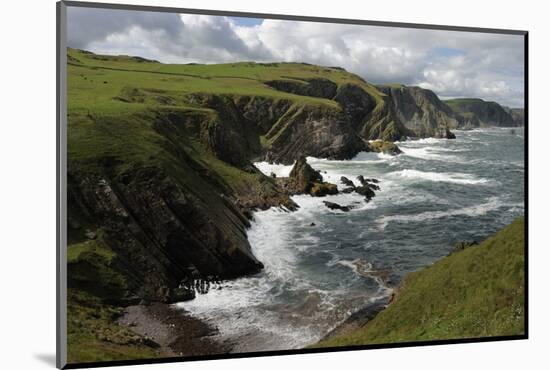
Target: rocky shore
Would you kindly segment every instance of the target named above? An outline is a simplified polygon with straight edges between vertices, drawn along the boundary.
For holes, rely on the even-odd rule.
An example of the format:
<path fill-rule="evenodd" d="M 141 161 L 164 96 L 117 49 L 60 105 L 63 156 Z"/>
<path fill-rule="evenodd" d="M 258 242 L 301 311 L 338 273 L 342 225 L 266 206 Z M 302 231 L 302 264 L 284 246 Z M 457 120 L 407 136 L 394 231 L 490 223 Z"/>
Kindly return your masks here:
<path fill-rule="evenodd" d="M 212 339 L 212 335 L 217 333 L 217 329 L 190 315 L 182 309 L 177 309 L 170 305 L 159 303 L 153 303 L 149 305 L 141 305 L 129 306 L 125 308 L 121 317 L 117 320 L 117 324 L 127 327 L 144 338 L 146 343 L 153 348 L 158 348 L 166 357 L 210 355 L 215 354 L 228 353 L 231 349 L 228 344 L 218 342 Z"/>

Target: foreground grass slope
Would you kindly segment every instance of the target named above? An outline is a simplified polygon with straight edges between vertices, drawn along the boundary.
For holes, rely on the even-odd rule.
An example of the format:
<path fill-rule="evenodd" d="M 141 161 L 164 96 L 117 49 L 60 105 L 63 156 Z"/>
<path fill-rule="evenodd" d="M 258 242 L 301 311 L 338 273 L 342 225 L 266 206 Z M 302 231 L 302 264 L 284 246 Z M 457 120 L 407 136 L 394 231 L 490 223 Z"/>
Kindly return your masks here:
<path fill-rule="evenodd" d="M 407 276 L 393 302 L 366 325 L 350 333 L 321 341 L 315 347 L 325 347 L 438 340 L 498 336 L 519 335 L 524 334 L 524 219 L 520 218 L 480 244 L 455 253 L 422 270 L 412 273 Z"/>

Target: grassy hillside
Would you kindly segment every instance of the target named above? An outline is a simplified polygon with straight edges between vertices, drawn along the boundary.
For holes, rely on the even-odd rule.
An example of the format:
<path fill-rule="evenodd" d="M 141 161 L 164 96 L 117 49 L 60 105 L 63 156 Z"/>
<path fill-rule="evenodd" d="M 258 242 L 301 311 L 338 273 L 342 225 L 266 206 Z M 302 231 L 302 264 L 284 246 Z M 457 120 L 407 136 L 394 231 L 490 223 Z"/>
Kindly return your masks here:
<path fill-rule="evenodd" d="M 163 101 L 157 97 L 169 96 L 172 100 L 170 105 L 181 107 L 190 107 L 194 105 L 185 99 L 187 94 L 204 92 L 218 94 L 261 96 L 279 99 L 288 99 L 296 103 L 323 104 L 336 107 L 337 103 L 332 100 L 286 93 L 269 87 L 264 82 L 275 80 L 285 80 L 300 83 L 312 78 L 325 78 L 339 85 L 354 84 L 359 86 L 375 96 L 383 95 L 374 87 L 357 76 L 340 69 L 297 63 L 276 63 L 262 64 L 250 62 L 223 64 L 163 64 L 134 57 L 98 55 L 79 50 L 69 49 L 68 54 L 69 89 L 71 93 L 71 101 L 70 112 L 93 110 L 97 112 L 122 114 L 142 109 L 150 104 L 162 105 Z M 128 91 L 132 86 L 147 90 L 142 100 L 129 105 L 122 100 L 112 99 L 120 95 L 121 91 Z M 98 92 L 90 97 L 90 91 Z"/>
<path fill-rule="evenodd" d="M 524 219 L 520 218 L 480 244 L 455 253 L 422 270 L 412 273 L 407 276 L 393 302 L 365 326 L 345 335 L 319 342 L 315 347 L 325 347 L 420 341 L 496 336 L 519 335 L 524 334 Z"/>
<path fill-rule="evenodd" d="M 267 128 L 275 127 L 269 132 L 259 132 L 258 146 L 270 146 L 290 124 L 295 124 L 292 116 L 307 115 L 303 108 L 321 107 L 333 111 L 341 111 L 341 107 L 336 100 L 287 92 L 268 86 L 269 81 L 283 81 L 295 88 L 308 84 L 309 79 L 323 79 L 335 84 L 338 88 L 345 85 L 358 87 L 376 102 L 378 111 L 383 111 L 382 93 L 359 77 L 338 68 L 330 68 L 298 63 L 277 63 L 261 64 L 249 62 L 207 65 L 201 64 L 164 64 L 137 57 L 97 55 L 83 50 L 68 49 L 68 135 L 69 167 L 76 161 L 81 165 L 97 165 L 99 159 L 107 157 L 127 163 L 136 162 L 157 166 L 160 162 L 173 159 L 166 158 L 164 137 L 152 126 L 159 116 L 174 115 L 187 120 L 216 123 L 224 118 L 221 111 L 196 98 L 202 94 L 210 96 L 249 97 L 255 102 L 266 100 L 264 106 L 284 105 L 281 114 L 286 112 L 285 117 L 276 117 L 276 113 L 270 113 L 274 120 Z M 211 160 L 201 144 L 200 132 L 188 132 L 186 146 L 195 150 L 191 152 L 197 158 Z M 233 171 L 223 169 L 220 163 L 223 174 Z"/>

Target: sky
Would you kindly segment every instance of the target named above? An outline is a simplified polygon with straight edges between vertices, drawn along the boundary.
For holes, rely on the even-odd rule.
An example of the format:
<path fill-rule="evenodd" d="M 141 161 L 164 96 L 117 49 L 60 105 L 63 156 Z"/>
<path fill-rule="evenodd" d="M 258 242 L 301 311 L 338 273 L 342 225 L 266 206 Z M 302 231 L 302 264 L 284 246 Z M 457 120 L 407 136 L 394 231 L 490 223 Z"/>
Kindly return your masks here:
<path fill-rule="evenodd" d="M 523 36 L 451 31 L 413 29 L 388 27 L 216 16 L 73 7 L 68 7 L 68 47 L 84 49 L 100 54 L 133 55 L 158 60 L 165 63 L 223 63 L 241 61 L 270 62 L 304 62 L 326 66 L 340 66 L 374 84 L 395 83 L 418 86 L 432 90 L 442 99 L 461 97 L 474 97 L 497 102 L 503 105 L 522 108 L 524 104 L 524 53 Z"/>

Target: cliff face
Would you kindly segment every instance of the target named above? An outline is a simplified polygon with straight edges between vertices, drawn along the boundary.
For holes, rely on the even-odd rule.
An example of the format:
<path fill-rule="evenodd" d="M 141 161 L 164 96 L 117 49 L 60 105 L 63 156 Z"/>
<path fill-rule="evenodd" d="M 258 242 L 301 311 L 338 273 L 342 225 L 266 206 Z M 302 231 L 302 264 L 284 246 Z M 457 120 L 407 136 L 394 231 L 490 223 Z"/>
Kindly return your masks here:
<path fill-rule="evenodd" d="M 301 156 L 312 156 L 337 159 L 347 159 L 353 157 L 360 151 L 369 151 L 366 141 L 379 139 L 393 141 L 418 136 L 415 132 L 408 129 L 394 113 L 392 102 L 379 91 L 362 81 L 358 83 L 344 83 L 338 86 L 328 80 L 318 79 L 292 84 L 287 81 L 268 81 L 268 86 L 301 95 L 309 94 L 314 97 L 321 97 L 332 100 L 331 104 L 294 104 L 288 108 L 263 136 L 266 151 L 265 160 L 289 164 Z"/>
<path fill-rule="evenodd" d="M 511 108 L 503 106 L 503 107 L 509 115 L 510 114 L 514 121 L 517 126 L 521 126 L 525 125 L 525 120 L 524 109 L 520 108 Z"/>
<path fill-rule="evenodd" d="M 417 135 L 405 127 L 401 120 L 395 114 L 391 100 L 380 91 L 376 94 L 369 93 L 356 85 L 347 84 L 340 87 L 335 99 L 341 106 L 349 123 L 364 140 L 371 140 L 396 141 Z"/>
<path fill-rule="evenodd" d="M 356 84 L 344 84 L 336 88 L 337 84 L 325 79 L 317 78 L 306 81 L 292 82 L 285 80 L 273 80 L 265 83 L 272 88 L 301 95 L 328 99 L 323 104 L 262 97 L 255 97 L 236 95 L 193 94 L 189 100 L 200 107 L 214 110 L 221 121 L 209 125 L 206 135 L 206 144 L 219 158 L 233 165 L 243 165 L 251 159 L 262 159 L 279 163 L 292 164 L 298 157 L 309 156 L 336 159 L 349 159 L 361 151 L 370 151 L 366 141 L 380 139 L 392 141 L 418 136 L 417 133 L 405 127 L 394 113 L 392 101 L 375 90 L 376 94 L 366 91 L 364 87 Z"/>
<path fill-rule="evenodd" d="M 444 101 L 455 113 L 464 116 L 467 124 L 474 127 L 485 126 L 490 126 L 511 127 L 520 125 L 520 121 L 512 116 L 511 112 L 495 102 L 488 102 L 481 99 L 453 99 Z"/>
<path fill-rule="evenodd" d="M 377 88 L 387 95 L 391 102 L 396 117 L 403 123 L 407 130 L 411 131 L 416 137 L 447 137 L 447 131 L 463 125 L 463 118 L 454 112 L 435 95 L 432 91 L 413 86 L 393 85 L 382 85 Z"/>
<path fill-rule="evenodd" d="M 266 148 L 265 160 L 289 164 L 301 156 L 311 156 L 338 159 L 349 159 L 366 148 L 365 143 L 348 123 L 340 111 L 331 107 L 321 107 L 302 105 L 295 105 L 290 108 L 271 128 L 263 137 Z"/>
<path fill-rule="evenodd" d="M 259 271 L 264 266 L 253 256 L 246 234 L 251 210 L 280 206 L 292 209 L 296 206 L 272 179 L 259 172 L 247 158 L 258 153 L 258 137 L 246 134 L 255 128 L 236 125 L 237 119 L 223 107 L 224 118 L 213 112 L 185 112 L 169 109 L 159 109 L 142 116 L 130 116 L 127 122 L 113 118 L 88 118 L 96 127 L 113 127 L 124 125 L 127 130 L 132 130 L 132 124 L 147 123 L 153 138 L 147 145 L 153 145 L 146 159 L 134 160 L 122 157 L 113 146 L 113 153 L 103 153 L 91 163 L 70 156 L 68 176 L 68 225 L 69 237 L 73 243 L 83 246 L 101 234 L 101 241 L 114 257 L 111 266 L 124 280 L 123 287 L 114 295 L 111 288 L 107 295 L 92 288 L 96 285 L 111 285 L 99 271 L 91 271 L 87 279 L 76 273 L 69 276 L 70 286 L 92 291 L 119 304 L 133 297 L 168 302 L 194 297 L 194 291 L 181 291 L 179 283 L 193 279 L 232 278 Z M 96 251 L 87 251 L 77 264 L 69 264 L 69 271 L 77 271 L 89 265 L 92 270 Z M 76 142 L 69 142 L 69 150 L 82 150 Z M 83 118 L 74 116 L 70 121 Z M 102 134 L 95 132 L 94 137 Z"/>

